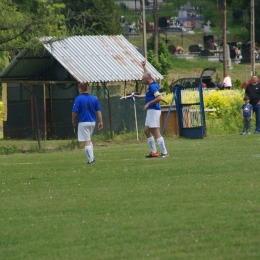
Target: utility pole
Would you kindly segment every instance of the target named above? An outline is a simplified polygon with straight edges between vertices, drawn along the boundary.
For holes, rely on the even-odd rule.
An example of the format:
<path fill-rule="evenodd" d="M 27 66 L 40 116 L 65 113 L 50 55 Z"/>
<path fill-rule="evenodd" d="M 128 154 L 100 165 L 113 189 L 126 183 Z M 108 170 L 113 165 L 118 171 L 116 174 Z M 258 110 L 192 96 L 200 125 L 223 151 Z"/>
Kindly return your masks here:
<path fill-rule="evenodd" d="M 227 58 L 226 47 L 227 43 L 226 36 L 226 0 L 224 0 L 223 3 L 223 78 L 225 78 L 225 76 L 227 73 Z"/>
<path fill-rule="evenodd" d="M 137 28 L 137 13 L 136 0 L 135 1 L 135 28 Z"/>
<path fill-rule="evenodd" d="M 144 56 L 147 61 L 147 46 L 146 31 L 146 21 L 145 6 L 145 0 L 142 0 L 142 12 L 143 20 L 142 18 L 143 22 L 143 40 Z"/>
<path fill-rule="evenodd" d="M 157 5 L 157 0 L 153 0 L 153 6 L 154 22 L 154 52 L 156 60 L 158 60 L 158 40 L 159 42 L 158 37 L 159 39 L 158 30 L 158 22 Z"/>
<path fill-rule="evenodd" d="M 251 0 L 251 76 L 255 75 L 255 20 L 254 16 L 255 18 L 254 11 L 254 0 Z"/>

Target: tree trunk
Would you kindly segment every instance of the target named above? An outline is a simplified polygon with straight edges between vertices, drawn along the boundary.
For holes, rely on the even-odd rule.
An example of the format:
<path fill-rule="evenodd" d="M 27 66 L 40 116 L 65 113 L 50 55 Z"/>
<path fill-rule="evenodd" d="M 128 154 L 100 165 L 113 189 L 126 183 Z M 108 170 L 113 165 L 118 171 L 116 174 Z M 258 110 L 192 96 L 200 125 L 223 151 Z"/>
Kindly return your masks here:
<path fill-rule="evenodd" d="M 255 75 L 255 14 L 254 16 L 255 9 L 254 4 L 254 0 L 251 0 L 251 31 L 251 38 L 250 36 L 251 42 L 251 76 Z"/>
<path fill-rule="evenodd" d="M 226 36 L 226 0 L 224 0 L 223 3 L 223 78 L 225 78 L 225 76 L 227 73 L 227 62 L 228 62 L 226 50 L 226 43 L 227 45 Z"/>
<path fill-rule="evenodd" d="M 146 31 L 146 21 L 145 6 L 145 0 L 142 0 L 142 14 L 143 20 L 142 18 L 143 22 L 143 38 L 144 52 L 144 56 L 147 61 L 147 46 Z"/>
<path fill-rule="evenodd" d="M 159 36 L 158 31 L 158 22 L 157 5 L 157 0 L 153 0 L 153 6 L 154 22 L 154 52 L 156 60 L 158 60 L 158 40 Z"/>

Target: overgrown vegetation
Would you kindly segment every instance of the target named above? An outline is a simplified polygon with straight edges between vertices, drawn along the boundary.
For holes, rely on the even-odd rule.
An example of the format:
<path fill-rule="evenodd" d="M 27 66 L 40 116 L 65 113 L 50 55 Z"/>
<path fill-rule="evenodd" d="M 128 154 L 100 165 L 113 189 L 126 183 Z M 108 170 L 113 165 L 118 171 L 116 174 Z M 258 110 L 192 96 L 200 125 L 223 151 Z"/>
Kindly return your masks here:
<path fill-rule="evenodd" d="M 147 42 L 148 58 L 149 62 L 163 75 L 169 74 L 168 73 L 172 66 L 171 57 L 170 53 L 165 42 L 160 38 L 158 40 L 158 61 L 155 57 L 154 50 L 154 38 L 153 36 L 149 38 Z"/>

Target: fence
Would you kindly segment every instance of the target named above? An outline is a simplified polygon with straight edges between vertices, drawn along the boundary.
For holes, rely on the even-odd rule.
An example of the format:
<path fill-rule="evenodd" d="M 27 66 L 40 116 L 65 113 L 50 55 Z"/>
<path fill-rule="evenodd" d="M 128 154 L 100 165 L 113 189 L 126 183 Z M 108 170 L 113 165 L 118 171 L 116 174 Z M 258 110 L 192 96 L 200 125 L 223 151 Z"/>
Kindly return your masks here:
<path fill-rule="evenodd" d="M 62 100 L 54 100 L 50 103 L 47 102 L 47 110 L 45 114 L 44 109 L 44 104 L 43 100 L 37 100 L 38 114 L 40 130 L 40 137 L 42 140 L 60 138 L 64 139 L 74 137 L 73 128 L 71 122 L 71 113 L 74 99 L 64 99 Z M 115 97 L 110 97 L 110 104 L 107 98 L 101 98 L 99 99 L 102 109 L 103 120 L 104 128 L 99 132 L 96 128 L 93 134 L 108 134 L 112 128 L 113 133 L 118 133 L 134 131 L 136 130 L 135 125 L 135 120 L 134 107 L 131 99 L 122 99 L 119 96 Z M 32 109 L 32 101 L 18 102 L 14 101 L 8 103 L 8 119 L 4 123 L 4 137 L 7 138 L 33 139 L 37 139 L 37 133 L 36 111 Z M 145 102 L 144 98 L 136 99 L 136 105 L 138 129 L 144 129 L 145 113 L 143 109 Z M 46 127 L 45 124 L 45 117 L 46 119 Z M 108 114 L 110 110 L 111 115 Z"/>

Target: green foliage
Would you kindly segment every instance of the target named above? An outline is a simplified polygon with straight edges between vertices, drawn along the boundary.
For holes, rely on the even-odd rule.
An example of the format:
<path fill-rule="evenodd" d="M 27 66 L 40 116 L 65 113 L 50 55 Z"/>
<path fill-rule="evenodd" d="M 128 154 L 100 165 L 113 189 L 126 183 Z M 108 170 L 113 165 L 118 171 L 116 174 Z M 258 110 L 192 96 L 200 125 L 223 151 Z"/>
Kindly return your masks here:
<path fill-rule="evenodd" d="M 120 23 L 120 6 L 116 5 L 114 0 L 84 0 L 78 1 L 64 0 L 65 5 L 69 11 L 67 16 L 67 20 L 66 24 L 70 35 L 113 35 L 122 33 L 122 29 Z"/>
<path fill-rule="evenodd" d="M 240 80 L 238 79 L 234 80 L 236 81 L 232 81 L 232 88 L 235 89 L 241 89 L 242 88 L 242 84 Z"/>
<path fill-rule="evenodd" d="M 162 71 L 162 67 L 160 63 L 156 58 L 153 50 L 148 50 L 147 54 L 148 58 L 148 60 L 153 66 L 156 70 L 160 72 Z"/>
<path fill-rule="evenodd" d="M 168 73 L 172 66 L 172 64 L 170 56 L 166 55 L 168 54 L 162 53 L 159 56 L 159 61 L 161 65 L 161 74 L 164 75 L 168 74 Z"/>
<path fill-rule="evenodd" d="M 60 147 L 60 149 L 65 148 L 73 149 L 78 148 L 80 148 L 81 143 L 76 139 L 74 140 L 72 140 L 68 142 L 68 143 L 63 146 Z"/>
<path fill-rule="evenodd" d="M 167 76 L 166 78 L 164 78 L 163 86 L 164 90 L 166 93 L 170 93 L 170 89 L 168 81 L 168 80 Z"/>
<path fill-rule="evenodd" d="M 221 78 L 220 78 L 218 73 L 216 73 L 215 81 L 216 83 L 220 83 L 221 82 Z"/>
<path fill-rule="evenodd" d="M 8 52 L 6 51 L 0 51 L 0 71 L 1 71 L 7 66 L 9 61 L 9 57 L 10 57 Z M 0 90 L 1 92 L 1 88 Z"/>
<path fill-rule="evenodd" d="M 161 74 L 166 75 L 172 66 L 171 57 L 170 53 L 164 40 L 160 38 L 158 40 L 158 62 L 156 59 L 154 52 L 154 36 L 153 36 L 149 38 L 147 42 L 148 58 L 149 61 Z"/>
<path fill-rule="evenodd" d="M 217 112 L 206 113 L 207 120 L 206 121 L 208 132 L 214 134 L 218 133 L 218 134 L 240 132 L 242 128 L 241 109 L 243 102 L 243 94 L 241 91 L 233 90 L 223 90 L 221 91 L 209 92 L 204 94 L 204 106 L 207 108 L 215 108 Z"/>
<path fill-rule="evenodd" d="M 16 145 L 12 145 L 10 146 L 1 146 L 0 149 L 0 154 L 3 155 L 8 155 L 16 153 L 18 150 Z"/>
<path fill-rule="evenodd" d="M 2 0 L 0 3 L 1 16 L 0 14 L 0 51 L 8 51 L 11 53 L 23 48 L 31 47 L 38 43 L 35 39 L 36 37 L 49 36 L 56 36 L 65 35 L 65 27 L 61 26 L 64 24 L 64 16 L 58 13 L 66 6 L 64 5 L 50 5 L 48 1 L 35 0 L 31 2 L 31 4 L 27 5 L 27 1 L 20 1 Z"/>

